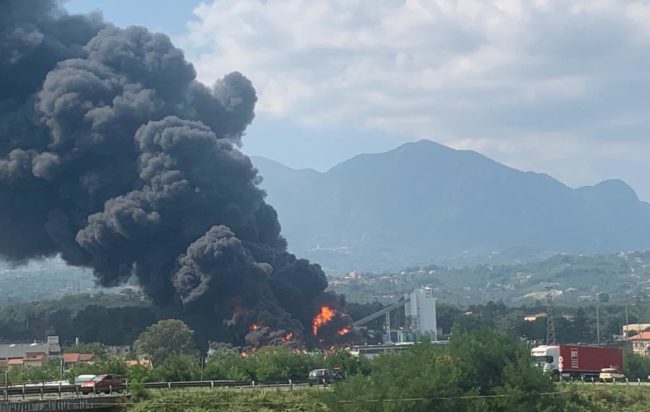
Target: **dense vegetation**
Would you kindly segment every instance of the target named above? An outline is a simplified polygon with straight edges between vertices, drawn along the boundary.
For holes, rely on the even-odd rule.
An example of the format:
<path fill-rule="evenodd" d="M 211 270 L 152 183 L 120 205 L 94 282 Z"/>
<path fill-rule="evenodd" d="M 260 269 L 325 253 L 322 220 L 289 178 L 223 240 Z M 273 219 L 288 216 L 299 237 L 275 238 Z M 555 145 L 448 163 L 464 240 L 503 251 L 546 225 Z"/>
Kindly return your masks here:
<path fill-rule="evenodd" d="M 570 255 L 546 256 L 544 260 L 534 259 L 525 263 L 501 263 L 498 255 L 482 264 L 462 264 L 449 262 L 448 266 L 439 265 L 413 266 L 400 270 L 371 273 L 358 273 L 354 276 L 330 276 L 330 288 L 334 291 L 344 293 L 349 301 L 390 303 L 405 292 L 422 285 L 433 286 L 439 301 L 461 305 L 502 301 L 509 305 L 533 304 L 545 298 L 547 287 L 556 291 L 554 298 L 560 304 L 573 306 L 597 301 L 599 294 L 607 294 L 612 302 L 621 303 L 647 299 L 650 286 L 650 252 L 626 252 L 618 254 Z M 56 259 L 37 262 L 32 262 L 25 266 L 10 267 L 0 262 L 0 270 L 3 275 L 0 281 L 0 304 L 6 304 L 53 299 L 68 299 L 70 294 L 99 293 L 102 289 L 95 287 L 92 274 L 85 270 L 66 266 Z M 116 294 L 120 289 L 103 290 Z"/>
<path fill-rule="evenodd" d="M 498 329 L 509 335 L 541 340 L 545 335 L 545 319 L 525 323 L 523 316 L 545 311 L 544 302 L 547 288 L 554 291 L 555 314 L 559 340 L 565 342 L 597 342 L 596 325 L 596 305 L 600 311 L 601 341 L 611 341 L 620 331 L 627 318 L 632 323 L 650 321 L 650 299 L 644 291 L 650 275 L 649 254 L 638 252 L 614 255 L 574 256 L 556 256 L 543 261 L 516 265 L 483 265 L 457 269 L 438 266 L 412 267 L 401 271 L 381 274 L 360 274 L 356 277 L 334 278 L 330 279 L 331 289 L 346 294 L 352 318 L 358 319 L 381 308 L 412 288 L 422 285 L 432 286 L 438 299 L 438 322 L 447 335 L 453 324 L 466 312 L 478 313 L 483 320 L 494 323 Z M 141 331 L 158 320 L 178 317 L 173 308 L 154 307 L 137 289 L 125 288 L 119 292 L 66 295 L 57 299 L 0 305 L 0 342 L 18 342 L 41 341 L 49 334 L 59 335 L 64 343 L 71 343 L 76 337 L 85 342 L 99 341 L 108 344 L 131 344 Z M 12 290 L 33 289 L 34 283 L 46 283 L 45 269 L 31 265 L 25 268 L 5 268 L 5 277 L 23 273 L 24 277 L 13 278 Z M 383 320 L 379 319 L 369 327 L 380 330 Z M 393 314 L 394 325 L 399 325 L 401 315 Z M 197 342 L 202 351 L 207 349 L 206 342 Z M 197 340 L 202 338 L 197 328 Z"/>
<path fill-rule="evenodd" d="M 98 341 L 110 345 L 131 344 L 142 330 L 163 316 L 163 312 L 142 298 L 140 294 L 127 288 L 120 294 L 107 294 L 101 293 L 93 294 L 69 295 L 62 299 L 0 306 L 0 340 L 9 343 L 43 341 L 47 335 L 59 335 L 63 343 L 73 342 L 77 337 L 84 342 Z"/>
<path fill-rule="evenodd" d="M 160 391 L 152 392 L 149 398 L 134 404 L 127 408 L 127 412 L 209 412 L 218 411 L 239 412 L 260 411 L 265 412 L 276 411 L 299 412 L 325 412 L 330 410 L 319 398 L 316 392 L 310 391 L 265 391 L 243 392 L 227 390 L 184 390 L 180 391 Z"/>
<path fill-rule="evenodd" d="M 546 317 L 526 322 L 524 316 L 547 311 L 541 296 L 518 306 L 507 305 L 502 301 L 458 305 L 439 299 L 437 307 L 438 325 L 451 342 L 448 346 L 418 345 L 406 352 L 388 354 L 372 361 L 356 358 L 344 351 L 306 353 L 291 348 L 267 347 L 254 352 L 217 344 L 207 353 L 208 345 L 179 322 L 159 320 L 174 317 L 172 309 L 155 307 L 136 291 L 126 288 L 121 293 L 69 295 L 57 300 L 0 306 L 0 340 L 10 343 L 43 339 L 48 334 L 58 334 L 68 351 L 95 352 L 100 358 L 94 364 L 78 366 L 64 373 L 62 378 L 70 380 L 79 374 L 119 373 L 129 379 L 140 402 L 131 407 L 135 411 L 166 410 L 205 410 L 388 411 L 449 410 L 642 411 L 650 398 L 644 391 L 634 388 L 601 388 L 584 385 L 556 385 L 530 364 L 529 349 L 522 341 L 543 341 L 546 335 Z M 639 280 L 644 274 L 636 257 L 626 263 L 604 257 L 594 268 L 594 257 L 557 257 L 537 264 L 545 279 L 540 283 L 558 289 L 566 286 L 562 279 L 594 273 L 592 301 L 576 302 L 556 297 L 553 311 L 558 341 L 592 343 L 599 341 L 617 345 L 623 323 L 645 323 L 650 317 L 650 307 L 641 287 L 625 302 L 619 292 L 602 287 L 609 272 L 613 278 L 624 276 Z M 262 382 L 303 381 L 309 370 L 321 367 L 340 369 L 348 378 L 327 391 L 269 392 L 248 394 L 225 390 L 213 391 L 138 391 L 138 382 L 219 379 Z M 420 268 L 409 268 L 387 282 L 396 296 L 416 284 L 427 284 L 426 279 L 460 277 L 458 270 L 428 267 L 432 274 Z M 61 377 L 60 362 L 51 361 L 42 368 L 13 369 L 9 377 L 12 383 L 57 380 Z M 478 279 L 489 274 L 491 287 L 476 290 L 489 295 L 503 285 L 496 274 L 504 272 L 503 279 L 534 279 L 538 274 L 524 276 L 511 266 L 489 267 L 472 268 Z M 143 355 L 155 360 L 152 369 L 139 365 L 128 367 L 124 359 L 108 356 L 100 343 L 107 344 L 135 344 L 133 355 Z M 646 380 L 650 374 L 650 359 L 637 356 L 628 350 L 625 354 L 625 373 L 628 378 Z M 378 300 L 348 303 L 350 313 L 356 320 L 382 308 L 390 299 L 385 296 Z M 377 284 L 360 282 L 351 293 L 366 293 Z M 395 313 L 390 317 L 397 327 L 403 320 L 401 314 Z M 378 319 L 368 328 L 380 330 L 383 319 Z M 70 345 L 77 336 L 84 342 L 80 347 Z M 600 338 L 597 334 L 596 310 L 599 314 Z M 429 282 L 440 291 L 440 283 Z"/>
<path fill-rule="evenodd" d="M 606 295 L 611 302 L 621 304 L 647 300 L 650 286 L 650 252 L 631 252 L 608 255 L 556 255 L 540 261 L 516 264 L 486 264 L 462 267 L 450 267 L 435 265 L 409 267 L 396 271 L 369 273 L 359 273 L 330 279 L 330 288 L 334 291 L 345 294 L 348 300 L 358 302 L 371 302 L 376 300 L 385 303 L 393 302 L 404 293 L 422 285 L 428 285 L 434 288 L 435 295 L 441 301 L 461 305 L 502 301 L 507 304 L 517 306 L 525 304 L 532 305 L 545 300 L 548 289 L 552 291 L 555 302 L 566 306 L 576 306 L 597 302 L 600 296 Z"/>
<path fill-rule="evenodd" d="M 153 306 L 138 294 L 128 289 L 119 294 L 74 295 L 58 300 L 0 306 L 0 342 L 14 343 L 44 340 L 47 335 L 59 335 L 64 345 L 74 342 L 77 337 L 83 342 L 99 342 L 110 345 L 123 344 L 132 344 L 144 329 L 158 320 L 175 317 L 172 310 Z M 532 340 L 544 340 L 546 335 L 546 319 L 542 317 L 534 321 L 525 321 L 524 316 L 547 311 L 543 304 L 514 307 L 508 306 L 501 302 L 461 307 L 438 301 L 437 308 L 438 325 L 447 336 L 453 325 L 459 323 L 491 326 L 511 337 Z M 553 308 L 558 340 L 566 343 L 573 342 L 594 343 L 598 342 L 596 316 L 596 303 L 580 307 L 558 305 Z M 621 328 L 627 320 L 631 323 L 645 323 L 650 317 L 650 307 L 645 300 L 634 300 L 627 305 L 602 302 L 598 304 L 601 342 L 615 342 L 614 336 L 621 334 Z M 359 319 L 382 308 L 384 304 L 377 302 L 365 303 L 348 303 L 348 309 L 353 319 Z M 402 324 L 404 315 L 396 312 L 391 315 L 394 326 Z M 366 325 L 371 329 L 381 330 L 383 324 L 383 318 Z M 205 352 L 207 345 L 198 335 L 196 341 L 197 346 Z M 376 342 L 380 334 L 369 334 L 368 342 Z"/>
<path fill-rule="evenodd" d="M 326 411 L 504 411 L 644 411 L 650 398 L 646 388 L 623 385 L 594 386 L 590 384 L 574 383 L 557 384 L 532 364 L 526 346 L 488 329 L 467 333 L 458 332 L 447 346 L 418 343 L 407 351 L 385 354 L 372 361 L 360 361 L 342 352 L 323 357 L 277 348 L 268 348 L 247 358 L 228 350 L 222 350 L 210 361 L 205 373 L 212 376 L 249 377 L 253 366 L 258 378 L 271 376 L 287 378 L 294 373 L 302 376 L 305 367 L 336 365 L 344 370 L 348 378 L 333 385 L 331 390 L 296 390 L 292 392 L 260 391 L 249 393 L 230 390 L 149 391 L 139 392 L 138 397 L 141 401 L 129 409 L 135 411 L 251 411 L 255 410 Z M 176 364 L 177 371 L 184 368 Z M 222 370 L 218 374 L 212 367 Z"/>
<path fill-rule="evenodd" d="M 283 347 L 266 347 L 252 353 L 244 353 L 232 348 L 225 347 L 212 351 L 206 361 L 196 353 L 171 353 L 151 368 L 138 365 L 128 367 L 125 359 L 105 355 L 92 364 L 83 364 L 76 366 L 62 374 L 59 361 L 54 359 L 41 368 L 15 368 L 10 371 L 10 381 L 17 384 L 25 382 L 44 382 L 57 380 L 61 377 L 72 382 L 76 375 L 112 373 L 123 375 L 131 382 L 158 382 L 198 380 L 228 380 L 264 382 L 272 383 L 292 381 L 305 381 L 309 371 L 316 368 L 336 368 L 346 375 L 368 374 L 371 365 L 367 360 L 356 358 L 344 350 L 308 353 Z"/>
<path fill-rule="evenodd" d="M 429 404 L 430 400 L 425 397 L 400 403 L 387 401 L 369 402 L 348 402 L 344 398 L 339 402 L 331 400 L 332 396 L 320 390 L 287 392 L 271 391 L 242 392 L 226 390 L 180 390 L 178 391 L 161 391 L 151 392 L 149 399 L 136 403 L 128 408 L 128 412 L 193 412 L 232 411 L 236 412 L 253 411 L 312 411 L 316 412 L 335 411 L 382 411 L 419 410 L 418 404 Z M 429 410 L 445 410 L 444 403 L 453 401 L 462 404 L 457 411 L 507 411 L 511 410 L 531 412 L 543 411 L 548 412 L 562 411 L 577 412 L 646 412 L 650 401 L 650 392 L 644 387 L 573 385 L 561 385 L 553 392 L 546 396 L 551 402 L 540 401 L 539 408 L 527 409 L 513 409 L 502 401 L 494 399 L 476 397 L 452 400 L 442 400 Z"/>
<path fill-rule="evenodd" d="M 97 362 L 78 366 L 64 373 L 62 377 L 71 381 L 79 374 L 115 373 L 124 375 L 130 381 L 133 401 L 139 401 L 130 408 L 135 411 L 238 410 L 407 411 L 411 412 L 435 410 L 444 411 L 568 411 L 617 410 L 640 411 L 650 396 L 625 384 L 625 391 L 608 388 L 595 388 L 583 383 L 558 384 L 531 363 L 528 346 L 520 340 L 511 338 L 482 323 L 464 318 L 454 324 L 454 332 L 448 345 L 435 345 L 425 342 L 418 343 L 405 351 L 386 353 L 373 360 L 354 357 L 348 351 L 306 352 L 286 347 L 267 347 L 248 353 L 226 346 L 212 348 L 206 362 L 193 347 L 189 330 L 179 321 L 161 321 L 138 336 L 138 352 L 146 350 L 148 344 L 163 348 L 152 368 L 139 365 L 128 367 L 124 359 L 106 355 L 98 344 L 85 344 L 83 349 L 97 353 L 100 358 Z M 332 385 L 332 390 L 283 393 L 262 392 L 247 394 L 231 390 L 201 391 L 159 391 L 143 389 L 140 383 L 153 381 L 230 380 L 264 382 L 305 381 L 309 369 L 326 368 L 338 370 L 347 378 Z M 52 361 L 42 368 L 12 369 L 9 376 L 11 383 L 57 380 L 61 377 L 60 362 Z M 641 378 L 645 380 L 650 372 L 650 360 L 627 352 L 625 356 L 625 370 L 629 379 Z M 177 345 L 164 340 L 176 341 L 183 350 L 166 350 Z"/>

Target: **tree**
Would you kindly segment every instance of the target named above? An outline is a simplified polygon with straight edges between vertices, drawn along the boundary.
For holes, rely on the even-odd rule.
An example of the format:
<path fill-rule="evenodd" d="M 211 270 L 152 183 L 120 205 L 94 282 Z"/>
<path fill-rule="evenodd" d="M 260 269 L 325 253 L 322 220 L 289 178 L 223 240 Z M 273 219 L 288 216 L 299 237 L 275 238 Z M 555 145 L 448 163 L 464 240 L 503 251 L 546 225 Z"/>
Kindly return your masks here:
<path fill-rule="evenodd" d="M 441 302 L 436 304 L 436 309 L 437 323 L 438 327 L 442 329 L 443 334 L 447 333 L 447 334 L 451 333 L 452 326 L 453 326 L 457 318 L 464 316 L 461 310 L 455 306 Z"/>
<path fill-rule="evenodd" d="M 555 386 L 541 370 L 532 364 L 528 347 L 491 329 L 483 328 L 465 332 L 458 329 L 447 346 L 418 343 L 404 351 L 384 354 L 373 361 L 370 376 L 356 375 L 334 385 L 333 391 L 323 394 L 325 403 L 333 410 L 356 411 L 403 411 L 407 412 L 428 411 L 483 411 L 487 410 L 510 411 L 563 411 L 570 410 L 568 402 L 555 396 L 545 396 L 557 391 Z"/>
<path fill-rule="evenodd" d="M 496 327 L 493 320 L 489 318 L 485 318 L 479 314 L 475 314 L 464 314 L 457 317 L 453 325 L 452 330 L 452 335 L 462 333 L 468 333 L 472 331 L 478 331 L 488 329 L 493 329 Z"/>
<path fill-rule="evenodd" d="M 630 379 L 641 379 L 646 380 L 650 374 L 650 359 L 639 355 L 630 350 L 626 350 L 624 353 L 624 361 L 623 370 L 625 371 L 625 375 Z"/>
<path fill-rule="evenodd" d="M 572 321 L 574 336 L 573 342 L 593 342 L 589 320 L 583 308 L 579 308 L 576 312 L 575 316 Z"/>
<path fill-rule="evenodd" d="M 453 359 L 446 353 L 447 349 L 426 343 L 418 343 L 404 352 L 383 354 L 373 361 L 373 370 L 369 376 L 358 375 L 350 377 L 336 384 L 332 392 L 323 394 L 324 401 L 333 411 L 407 411 L 411 412 L 426 411 L 450 411 L 467 410 L 465 402 L 459 399 L 463 392 L 460 386 L 460 372 Z M 405 399 L 405 401 L 395 401 L 399 399 Z M 449 400 L 440 400 L 445 397 Z"/>
<path fill-rule="evenodd" d="M 171 355 L 177 355 L 182 354 L 191 355 L 196 354 L 196 348 L 194 340 L 194 332 L 182 321 L 174 319 L 162 320 L 150 326 L 140 334 L 134 344 L 134 350 L 139 356 L 151 359 L 154 365 L 162 362 Z"/>
<path fill-rule="evenodd" d="M 154 368 L 153 374 L 156 380 L 167 382 L 174 382 L 198 380 L 200 376 L 199 358 L 185 354 L 179 354 L 175 353 L 166 357 L 159 365 Z"/>
<path fill-rule="evenodd" d="M 208 379 L 216 380 L 225 379 L 244 381 L 253 379 L 254 371 L 251 371 L 253 358 L 243 358 L 237 350 L 230 348 L 224 347 L 216 350 L 209 356 L 205 367 L 204 376 Z"/>

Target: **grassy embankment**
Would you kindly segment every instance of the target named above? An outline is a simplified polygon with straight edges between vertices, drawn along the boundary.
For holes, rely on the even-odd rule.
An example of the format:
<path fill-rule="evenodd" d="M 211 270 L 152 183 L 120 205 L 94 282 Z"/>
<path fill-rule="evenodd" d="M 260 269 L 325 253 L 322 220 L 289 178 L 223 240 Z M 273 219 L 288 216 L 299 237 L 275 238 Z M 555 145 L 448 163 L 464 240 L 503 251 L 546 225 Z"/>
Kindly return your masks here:
<path fill-rule="evenodd" d="M 344 410 L 349 411 L 402 410 L 395 402 L 386 410 L 381 402 L 375 403 L 364 402 L 356 403 L 347 401 L 339 403 L 332 397 L 332 393 L 318 390 L 303 390 L 297 389 L 293 391 L 259 390 L 247 392 L 229 390 L 186 389 L 186 390 L 150 391 L 148 399 L 130 404 L 126 411 L 133 412 L 183 412 L 232 411 L 236 412 L 251 411 L 333 411 Z M 557 394 L 551 396 L 565 400 L 562 411 L 589 412 L 593 411 L 612 412 L 647 412 L 650 404 L 650 389 L 646 386 L 603 385 L 563 384 Z M 467 399 L 468 409 L 472 409 L 470 404 L 477 400 Z"/>

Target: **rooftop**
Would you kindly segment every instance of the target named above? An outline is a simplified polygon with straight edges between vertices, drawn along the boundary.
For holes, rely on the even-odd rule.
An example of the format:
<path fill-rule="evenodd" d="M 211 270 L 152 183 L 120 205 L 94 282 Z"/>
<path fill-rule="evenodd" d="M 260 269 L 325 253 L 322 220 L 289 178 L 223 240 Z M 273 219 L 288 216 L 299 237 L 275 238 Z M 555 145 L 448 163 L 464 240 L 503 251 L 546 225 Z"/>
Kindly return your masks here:
<path fill-rule="evenodd" d="M 629 338 L 629 340 L 650 340 L 650 331 L 646 331 L 642 332 Z"/>
<path fill-rule="evenodd" d="M 0 347 L 0 358 L 6 359 L 7 358 L 21 358 L 25 357 L 29 353 L 49 353 L 49 347 L 47 343 L 39 343 L 33 342 L 35 343 L 1 344 Z"/>
<path fill-rule="evenodd" d="M 85 362 L 89 362 L 93 360 L 94 360 L 95 356 L 94 354 L 82 353 L 64 353 L 63 356 L 64 362 L 68 363 Z"/>

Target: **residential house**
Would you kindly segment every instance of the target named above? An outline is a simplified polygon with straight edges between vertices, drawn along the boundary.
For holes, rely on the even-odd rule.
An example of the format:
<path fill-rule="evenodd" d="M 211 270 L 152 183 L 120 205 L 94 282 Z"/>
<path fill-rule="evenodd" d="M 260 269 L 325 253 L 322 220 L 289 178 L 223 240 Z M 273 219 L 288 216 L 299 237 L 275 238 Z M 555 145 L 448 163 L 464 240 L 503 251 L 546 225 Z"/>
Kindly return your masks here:
<path fill-rule="evenodd" d="M 524 319 L 526 321 L 532 322 L 537 320 L 538 319 L 547 317 L 547 314 L 543 312 L 535 314 L 525 316 Z"/>
<path fill-rule="evenodd" d="M 128 345 L 107 345 L 109 346 L 105 346 L 106 352 L 111 355 L 114 356 L 119 356 L 126 357 L 131 351 L 131 347 Z"/>
<path fill-rule="evenodd" d="M 17 368 L 23 367 L 23 358 L 11 358 L 7 360 L 7 369 L 10 370 Z"/>
<path fill-rule="evenodd" d="M 633 323 L 635 324 L 630 324 L 624 325 L 622 328 L 624 336 L 625 335 L 629 335 L 629 332 L 641 332 L 650 329 L 650 323 Z"/>
<path fill-rule="evenodd" d="M 149 359 L 139 359 L 137 360 L 126 360 L 126 366 L 129 367 L 137 366 L 141 366 L 147 369 L 152 369 L 153 367 L 152 361 Z"/>
<path fill-rule="evenodd" d="M 63 355 L 64 369 L 70 369 L 78 365 L 86 363 L 92 363 L 96 358 L 95 354 L 75 353 L 64 353 Z"/>
<path fill-rule="evenodd" d="M 627 339 L 632 343 L 632 348 L 634 353 L 641 355 L 646 356 L 650 355 L 650 332 L 644 331 Z"/>
<path fill-rule="evenodd" d="M 42 367 L 48 359 L 47 353 L 43 352 L 27 352 L 23 358 L 23 367 Z"/>

